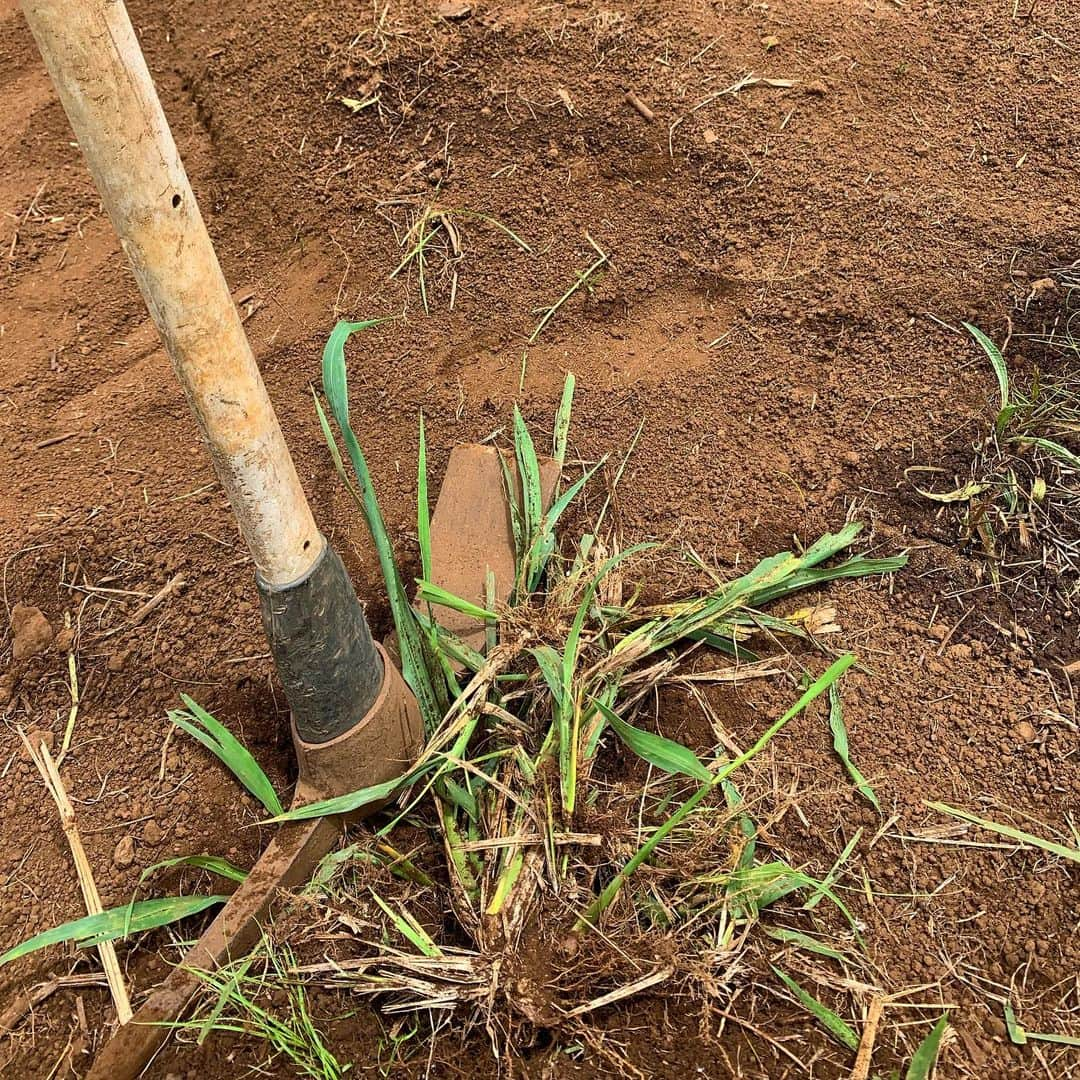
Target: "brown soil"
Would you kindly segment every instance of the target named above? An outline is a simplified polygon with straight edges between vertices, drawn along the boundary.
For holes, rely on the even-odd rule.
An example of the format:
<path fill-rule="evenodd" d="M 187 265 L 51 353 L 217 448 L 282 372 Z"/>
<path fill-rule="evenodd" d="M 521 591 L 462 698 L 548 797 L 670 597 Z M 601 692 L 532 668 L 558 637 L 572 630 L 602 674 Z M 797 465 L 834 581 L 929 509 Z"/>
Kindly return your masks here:
<path fill-rule="evenodd" d="M 1080 796 L 1075 698 L 1061 666 L 1080 656 L 1075 614 L 1058 601 L 994 592 L 952 526 L 903 482 L 907 465 L 957 467 L 988 417 L 993 378 L 969 341 L 946 326 L 970 317 L 995 337 L 1049 267 L 1076 259 L 1080 7 L 1068 0 L 1012 5 L 786 0 L 740 7 L 708 2 L 524 4 L 478 1 L 467 19 L 442 21 L 429 1 L 382 4 L 136 0 L 131 13 L 318 519 L 345 556 L 378 630 L 388 628 L 375 557 L 322 448 L 308 389 L 334 316 L 403 315 L 364 336 L 349 352 L 354 414 L 401 557 L 414 560 L 410 523 L 417 412 L 424 407 L 436 480 L 450 446 L 504 426 L 517 393 L 523 338 L 594 256 L 586 232 L 612 257 L 609 273 L 565 304 L 529 354 L 522 404 L 531 421 L 548 422 L 567 368 L 579 378 L 574 451 L 585 460 L 628 445 L 641 419 L 645 429 L 617 498 L 625 540 L 674 535 L 727 568 L 837 525 L 856 505 L 883 550 L 912 549 L 912 563 L 891 588 L 847 582 L 829 590 L 851 644 L 875 670 L 845 684 L 854 756 L 883 799 L 886 827 L 844 787 L 820 711 L 800 718 L 765 763 L 806 815 L 787 814 L 776 837 L 820 875 L 860 824 L 866 827 L 848 883 L 873 882 L 874 900 L 851 894 L 884 988 L 926 987 L 907 1001 L 957 1006 L 939 1076 L 1061 1078 L 1080 1071 L 1075 1049 L 1008 1042 L 996 996 L 1012 986 L 1028 1030 L 1077 1033 L 1077 874 L 1038 852 L 920 842 L 956 836 L 922 802 L 932 798 L 1066 834 Z M 265 840 L 255 808 L 188 740 L 167 738 L 164 710 L 186 691 L 231 723 L 283 787 L 290 777 L 283 699 L 265 655 L 248 558 L 26 28 L 12 0 L 0 2 L 0 81 L 6 106 L 0 137 L 0 550 L 5 608 L 39 607 L 56 637 L 42 654 L 13 658 L 7 617 L 0 632 L 5 811 L 0 837 L 0 945 L 82 912 L 64 838 L 15 730 L 37 726 L 61 739 L 70 706 L 65 645 L 76 651 L 82 699 L 64 771 L 106 904 L 126 902 L 143 866 L 167 855 L 206 851 L 251 861 Z M 593 1034 L 648 1076 L 801 1076 L 766 1040 L 657 992 L 598 1013 Z M 3 1039 L 5 1076 L 81 1075 L 112 1014 L 102 988 L 57 991 Z M 531 243 L 530 257 L 483 220 L 464 219 L 455 308 L 435 258 L 427 316 L 412 276 L 387 277 L 402 256 L 396 239 L 438 188 L 440 205 L 492 215 Z M 798 1053 L 812 1075 L 839 1075 L 821 1030 L 749 973 L 736 1010 Z M 325 995 L 335 1048 L 365 1076 L 381 1039 L 376 1013 Z M 224 1077 L 257 1060 L 248 1044 L 168 1050 L 149 1075 Z M 751 684 L 713 700 L 737 739 L 751 735 L 791 697 L 787 689 Z M 606 1075 L 614 1066 L 597 1051 L 566 1056 L 541 1043 L 507 1075 Z M 96 962 L 51 949 L 0 972 L 5 995 Z M 163 935 L 123 958 L 138 995 L 177 954 Z M 439 1074 L 480 1077 L 497 1071 L 488 1040 L 475 1036 Z M 901 1067 L 895 1024 L 935 1017 L 935 1011 L 888 1011 L 875 1067 Z M 129 616 L 177 573 L 186 583 L 135 629 Z M 673 697 L 664 729 L 679 736 L 701 721 Z M 750 72 L 797 83 L 724 91 Z M 376 93 L 381 104 L 352 115 L 338 99 Z M 656 113 L 650 124 L 623 98 L 630 88 Z M 399 1067 L 402 1076 L 424 1073 L 423 1051 Z"/>

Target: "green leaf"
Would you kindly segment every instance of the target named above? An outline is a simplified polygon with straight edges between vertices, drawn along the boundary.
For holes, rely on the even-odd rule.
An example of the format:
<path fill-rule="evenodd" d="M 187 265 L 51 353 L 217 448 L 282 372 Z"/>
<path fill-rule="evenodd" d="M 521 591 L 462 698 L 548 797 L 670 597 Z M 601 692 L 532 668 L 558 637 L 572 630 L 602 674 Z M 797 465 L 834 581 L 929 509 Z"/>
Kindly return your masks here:
<path fill-rule="evenodd" d="M 842 952 L 802 932 L 780 927 L 763 926 L 766 934 L 776 940 L 793 947 L 842 962 L 846 962 L 850 959 Z"/>
<path fill-rule="evenodd" d="M 226 896 L 180 896 L 141 901 L 131 906 L 126 905 L 65 923 L 36 935 L 0 955 L 0 967 L 46 946 L 73 941 L 81 948 L 125 937 L 125 926 L 128 933 L 135 933 L 174 923 L 227 900 Z"/>
<path fill-rule="evenodd" d="M 966 328 L 983 350 L 990 362 L 998 381 L 1000 396 L 1000 407 L 1003 411 L 1009 405 L 1009 380 L 1007 364 L 1001 352 L 993 341 L 979 329 L 970 323 L 965 322 L 961 324 Z"/>
<path fill-rule="evenodd" d="M 798 701 L 763 733 L 751 747 L 720 767 L 709 782 L 704 784 L 673 812 L 667 820 L 658 826 L 622 868 L 614 876 L 575 924 L 577 930 L 594 923 L 613 901 L 624 884 L 649 857 L 662 840 L 699 805 L 710 791 L 743 765 L 757 756 L 789 721 L 838 679 L 856 660 L 854 654 L 848 653 L 834 662 L 803 694 Z"/>
<path fill-rule="evenodd" d="M 800 562 L 803 567 L 813 567 L 850 546 L 861 532 L 863 527 L 862 523 L 853 521 L 847 523 L 838 533 L 827 533 L 822 536 L 809 547 L 805 549 L 800 558 Z"/>
<path fill-rule="evenodd" d="M 445 607 L 481 621 L 496 620 L 497 614 L 458 596 L 429 581 L 421 579 L 416 579 L 417 589 L 417 599 L 433 605 Z"/>
<path fill-rule="evenodd" d="M 516 483 L 503 453 L 499 452 L 497 456 L 504 480 L 504 489 L 510 514 L 515 556 L 515 582 L 522 581 L 525 569 L 522 565 L 528 540 L 524 532 L 523 510 Z"/>
<path fill-rule="evenodd" d="M 850 758 L 847 732 L 843 719 L 843 709 L 838 687 L 834 684 L 829 691 L 830 708 L 829 723 L 833 739 L 834 749 L 853 781 L 857 789 L 874 807 L 880 814 L 880 804 L 872 788 Z"/>
<path fill-rule="evenodd" d="M 248 877 L 248 871 L 238 867 L 224 857 L 201 855 L 189 855 L 165 859 L 155 863 L 143 870 L 139 878 L 140 885 L 156 870 L 180 866 L 193 868 L 207 871 L 238 883 L 242 882 Z"/>
<path fill-rule="evenodd" d="M 539 529 L 542 512 L 542 495 L 539 464 L 533 441 L 517 404 L 513 408 L 513 422 L 515 453 L 523 496 L 523 521 L 525 536 L 531 539 Z"/>
<path fill-rule="evenodd" d="M 359 485 L 360 504 L 377 553 L 398 637 L 403 677 L 415 694 L 428 732 L 435 730 L 442 718 L 443 712 L 426 656 L 423 638 L 398 573 L 389 536 L 379 507 L 363 452 L 350 424 L 344 345 L 351 334 L 370 327 L 383 320 L 355 322 L 338 321 L 324 347 L 322 363 L 324 393 L 338 427 Z"/>
<path fill-rule="evenodd" d="M 938 493 L 917 487 L 914 489 L 922 496 L 933 501 L 944 504 L 967 501 L 986 491 L 991 485 L 974 481 L 970 481 L 959 488 L 943 493 Z"/>
<path fill-rule="evenodd" d="M 871 576 L 896 572 L 907 565 L 908 558 L 905 554 L 886 558 L 873 559 L 856 556 L 832 567 L 805 567 L 794 572 L 786 580 L 755 590 L 746 598 L 748 606 L 759 607 L 776 599 L 835 580 Z"/>
<path fill-rule="evenodd" d="M 427 457 L 424 418 L 421 410 L 419 421 L 418 453 L 417 504 L 417 533 L 421 559 L 421 574 L 426 581 L 432 578 L 432 567 L 430 521 L 430 509 L 428 495 Z"/>
<path fill-rule="evenodd" d="M 627 748 L 652 765 L 668 773 L 686 775 L 703 782 L 711 781 L 712 773 L 689 748 L 663 736 L 632 726 L 601 702 L 594 699 L 593 703 L 599 710 Z"/>
<path fill-rule="evenodd" d="M 1018 1021 L 1010 1002 L 1006 1000 L 1003 1005 L 1005 1022 L 1010 1041 L 1017 1045 L 1025 1045 L 1031 1040 L 1047 1042 L 1058 1045 L 1063 1045 L 1073 1047 L 1080 1047 L 1080 1038 L 1061 1034 L 1031 1032 L 1024 1029 Z"/>
<path fill-rule="evenodd" d="M 188 711 L 171 710 L 166 714 L 171 722 L 194 738 L 214 754 L 234 775 L 249 792 L 273 815 L 283 813 L 283 808 L 270 780 L 249 752 L 220 722 L 188 696 L 180 694 Z"/>
<path fill-rule="evenodd" d="M 376 893 L 374 889 L 369 889 L 373 898 L 403 936 L 423 955 L 429 958 L 441 957 L 443 953 L 432 939 L 414 917 L 403 908 L 396 911 Z"/>
<path fill-rule="evenodd" d="M 931 1030 L 920 1044 L 912 1058 L 905 1076 L 905 1080 L 929 1080 L 938 1057 L 941 1041 L 948 1025 L 948 1013 L 943 1013 Z"/>
<path fill-rule="evenodd" d="M 1044 450 L 1071 467 L 1080 468 L 1080 457 L 1055 440 L 1043 438 L 1024 438 L 1016 440 L 1020 442 L 1029 443 Z"/>
<path fill-rule="evenodd" d="M 771 969 L 810 1014 L 815 1018 L 835 1040 L 850 1050 L 857 1051 L 859 1044 L 859 1038 L 855 1031 L 839 1016 L 816 999 L 799 985 L 795 980 L 773 965 Z"/>
<path fill-rule="evenodd" d="M 436 762 L 429 760 L 423 766 L 405 775 L 343 795 L 293 808 L 269 819 L 264 823 L 274 823 L 307 820 L 324 816 L 343 814 L 371 804 L 389 799 L 395 792 L 427 774 L 435 766 Z"/>
<path fill-rule="evenodd" d="M 530 591 L 537 588 L 555 546 L 554 528 L 562 514 L 588 481 L 607 459 L 603 458 L 556 499 L 550 508 L 542 516 L 526 555 L 525 564 L 528 572 L 527 585 Z"/>
<path fill-rule="evenodd" d="M 1016 1045 L 1025 1045 L 1027 1041 L 1027 1034 L 1018 1022 L 1010 1002 L 1005 1001 L 1003 1007 L 1004 1017 L 1008 1034 L 1011 1041 Z"/>

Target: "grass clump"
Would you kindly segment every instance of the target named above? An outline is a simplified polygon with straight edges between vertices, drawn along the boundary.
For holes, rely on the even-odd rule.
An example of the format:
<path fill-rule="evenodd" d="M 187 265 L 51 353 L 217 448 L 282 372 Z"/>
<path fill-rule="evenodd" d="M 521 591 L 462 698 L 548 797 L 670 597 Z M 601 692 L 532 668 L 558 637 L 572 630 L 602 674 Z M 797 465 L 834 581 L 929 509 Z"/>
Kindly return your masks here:
<path fill-rule="evenodd" d="M 624 547 L 595 527 L 570 544 L 560 537 L 560 522 L 599 466 L 583 470 L 543 506 L 536 440 L 516 408 L 503 468 L 517 557 L 513 583 L 488 583 L 486 601 L 452 596 L 425 576 L 416 582 L 415 606 L 409 603 L 358 440 L 350 427 L 344 354 L 347 337 L 371 323 L 338 324 L 323 353 L 323 391 L 346 453 L 339 453 L 326 411 L 319 414 L 338 471 L 358 502 L 379 554 L 401 650 L 403 673 L 421 703 L 429 740 L 418 762 L 398 780 L 276 816 L 284 821 L 352 810 L 401 791 L 401 809 L 374 835 L 375 846 L 401 834 L 419 838 L 408 853 L 410 876 L 359 887 L 366 871 L 379 874 L 369 852 L 351 890 L 333 885 L 345 862 L 320 872 L 318 899 L 332 920 L 349 911 L 362 953 L 301 966 L 298 971 L 325 984 L 380 998 L 384 1012 L 499 1016 L 503 1030 L 574 1023 L 593 1010 L 673 978 L 722 985 L 725 965 L 737 964 L 750 928 L 786 897 L 808 896 L 801 927 L 778 927 L 778 942 L 826 957 L 848 955 L 814 935 L 817 902 L 826 898 L 856 944 L 859 931 L 832 884 L 840 864 L 822 881 L 763 848 L 761 830 L 737 782 L 794 717 L 832 690 L 856 659 L 845 653 L 807 674 L 796 702 L 741 747 L 727 732 L 720 743 L 696 750 L 657 731 L 649 712 L 666 686 L 689 675 L 708 654 L 726 657 L 722 667 L 694 673 L 694 680 L 720 682 L 763 677 L 792 668 L 757 656 L 758 641 L 774 651 L 785 640 L 819 650 L 818 634 L 837 629 L 814 608 L 785 613 L 782 606 L 792 595 L 837 579 L 888 574 L 905 565 L 905 556 L 877 559 L 847 553 L 861 530 L 854 522 L 794 552 L 777 553 L 730 581 L 688 551 L 680 556 L 709 582 L 698 595 L 648 604 L 629 575 L 659 553 L 653 542 Z M 420 422 L 417 530 L 423 574 L 431 573 L 426 434 Z M 551 455 L 564 464 L 574 389 L 569 378 L 555 419 Z M 481 649 L 439 625 L 444 609 L 465 614 L 483 628 Z M 524 953 L 531 957 L 528 994 L 505 973 L 520 969 Z M 537 934 L 550 945 L 536 955 Z"/>
<path fill-rule="evenodd" d="M 1080 589 L 1080 340 L 1074 332 L 1073 292 L 1080 287 L 1080 278 L 1067 292 L 1063 317 L 1048 332 L 1033 339 L 1044 348 L 1046 367 L 1035 367 L 1028 381 L 1019 384 L 1010 374 L 1003 350 L 975 325 L 964 324 L 992 368 L 997 383 L 998 399 L 993 423 L 975 447 L 969 478 L 951 491 L 939 492 L 917 489 L 924 497 L 960 508 L 963 536 L 976 545 L 987 558 L 993 583 L 998 586 L 1006 579 L 1019 583 L 1046 575 L 1070 603 Z"/>

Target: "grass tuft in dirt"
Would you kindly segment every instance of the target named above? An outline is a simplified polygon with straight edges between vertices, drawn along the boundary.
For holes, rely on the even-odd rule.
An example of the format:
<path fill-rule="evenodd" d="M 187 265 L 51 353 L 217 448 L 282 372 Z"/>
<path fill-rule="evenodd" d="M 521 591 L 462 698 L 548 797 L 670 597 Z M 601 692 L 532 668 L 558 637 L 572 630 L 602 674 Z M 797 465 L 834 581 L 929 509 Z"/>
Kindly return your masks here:
<path fill-rule="evenodd" d="M 1007 580 L 1041 579 L 1045 573 L 1069 604 L 1080 589 L 1080 339 L 1075 334 L 1079 283 L 1068 289 L 1061 317 L 1047 334 L 1037 339 L 1044 349 L 1046 368 L 1036 367 L 1027 381 L 1020 383 L 1010 375 L 1003 350 L 975 325 L 964 324 L 989 363 L 997 381 L 999 399 L 993 423 L 975 446 L 969 479 L 952 490 L 940 492 L 917 488 L 924 497 L 960 508 L 962 534 L 986 556 L 995 586 Z"/>
<path fill-rule="evenodd" d="M 853 522 L 796 552 L 779 552 L 730 581 L 692 554 L 645 542 L 627 547 L 595 528 L 567 543 L 558 526 L 601 464 L 583 470 L 543 506 L 537 441 L 516 408 L 503 464 L 518 565 L 513 583 L 488 583 L 486 601 L 453 596 L 425 577 L 416 582 L 416 606 L 409 605 L 359 444 L 349 425 L 344 344 L 363 324 L 339 324 L 324 352 L 324 392 L 347 454 L 338 453 L 326 415 L 319 412 L 335 463 L 362 511 L 380 556 L 407 679 L 423 705 L 429 740 L 419 761 L 399 780 L 275 816 L 282 821 L 356 809 L 399 791 L 401 808 L 377 830 L 371 842 L 332 856 L 303 900 L 305 914 L 354 931 L 329 957 L 297 965 L 294 975 L 377 999 L 385 1015 L 419 1012 L 435 1031 L 450 1012 L 466 1024 L 481 1023 L 505 1045 L 525 1045 L 539 1027 L 587 1036 L 581 1017 L 663 983 L 692 984 L 724 1001 L 754 928 L 789 897 L 806 900 L 796 926 L 772 928 L 785 948 L 858 964 L 859 931 L 833 884 L 860 832 L 823 879 L 786 861 L 765 837 L 737 783 L 796 715 L 834 690 L 855 656 L 829 656 L 823 641 L 837 629 L 834 610 L 783 610 L 790 597 L 836 579 L 889 574 L 905 565 L 905 556 L 877 559 L 847 554 L 861 529 Z M 725 731 L 721 742 L 694 748 L 667 737 L 650 717 L 668 685 L 735 682 L 779 675 L 788 677 L 797 699 L 743 748 Z M 697 594 L 646 604 L 643 586 L 658 556 L 680 559 L 709 583 Z M 418 460 L 420 566 L 428 573 L 427 442 L 421 423 Z M 569 378 L 553 426 L 553 456 L 564 462 L 575 386 Z M 474 618 L 478 632 L 466 641 L 439 625 L 441 609 Z M 783 641 L 827 656 L 818 673 L 799 671 Z M 822 919 L 814 909 L 823 898 L 839 919 Z"/>

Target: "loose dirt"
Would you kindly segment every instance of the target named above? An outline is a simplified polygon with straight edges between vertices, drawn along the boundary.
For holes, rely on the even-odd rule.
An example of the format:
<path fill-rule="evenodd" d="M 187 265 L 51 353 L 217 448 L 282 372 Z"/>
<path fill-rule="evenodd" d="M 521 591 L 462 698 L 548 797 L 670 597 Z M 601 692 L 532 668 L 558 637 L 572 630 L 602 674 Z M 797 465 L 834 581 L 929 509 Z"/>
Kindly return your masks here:
<path fill-rule="evenodd" d="M 1078 1035 L 1077 875 L 1061 861 L 1001 844 L 925 808 L 934 799 L 1066 837 L 1080 797 L 1075 696 L 1063 666 L 1080 657 L 1076 617 L 1044 592 L 995 593 L 976 554 L 957 547 L 954 524 L 906 484 L 906 466 L 957 468 L 992 414 L 993 375 L 957 323 L 971 319 L 998 340 L 1049 268 L 1077 259 L 1080 11 L 1070 0 L 1023 5 L 784 0 L 743 6 L 707 2 L 522 4 L 485 1 L 441 19 L 435 3 L 132 2 L 130 11 L 318 520 L 344 555 L 377 630 L 389 629 L 375 556 L 324 451 L 310 400 L 322 343 L 336 316 L 395 316 L 349 347 L 353 412 L 398 550 L 411 574 L 416 423 L 423 406 L 435 481 L 451 446 L 504 428 L 514 399 L 536 424 L 550 418 L 567 369 L 579 380 L 573 455 L 586 461 L 627 447 L 645 422 L 615 507 L 624 540 L 676 537 L 729 570 L 859 514 L 880 551 L 912 550 L 912 564 L 890 585 L 842 582 L 828 590 L 850 645 L 871 669 L 844 682 L 853 756 L 882 799 L 883 820 L 845 786 L 820 709 L 801 717 L 772 751 L 766 767 L 801 810 L 785 815 L 774 838 L 823 875 L 859 824 L 866 830 L 845 879 L 883 989 L 921 987 L 883 1020 L 875 1070 L 904 1067 L 896 1024 L 927 1026 L 945 1004 L 955 1007 L 939 1076 L 1062 1078 L 1080 1071 L 1076 1049 L 1009 1042 L 999 1001 L 1011 990 L 1027 1029 Z M 250 563 L 20 13 L 0 3 L 0 260 L 0 557 L 5 614 L 0 631 L 5 811 L 0 829 L 0 946 L 83 912 L 66 844 L 15 728 L 41 728 L 62 740 L 71 705 L 67 652 L 75 655 L 81 700 L 63 771 L 106 906 L 128 900 L 143 866 L 169 855 L 209 851 L 248 865 L 267 839 L 256 807 L 189 740 L 170 738 L 164 712 L 186 691 L 233 726 L 282 788 L 290 781 L 285 704 L 264 651 Z M 658 990 L 597 1012 L 589 1043 L 570 1055 L 544 1039 L 502 1071 L 532 1077 L 611 1075 L 614 1054 L 645 1076 L 841 1076 L 824 1033 L 772 989 L 766 966 L 740 974 L 739 1027 Z M 64 987 L 23 1015 L 0 1049 L 6 1076 L 82 1075 L 112 1015 L 104 988 Z M 450 267 L 432 253 L 425 314 L 413 270 L 388 278 L 403 256 L 397 240 L 430 201 L 497 219 L 530 244 L 527 254 L 484 218 L 456 218 L 461 250 L 452 312 Z M 389 1065 L 381 1022 L 369 1006 L 326 994 L 315 999 L 337 1052 L 369 1076 L 380 1053 L 394 1075 L 423 1075 L 424 1050 Z M 755 683 L 709 695 L 735 739 L 747 740 L 792 699 L 787 689 Z M 260 1059 L 249 1043 L 169 1048 L 147 1075 L 225 1077 Z M 0 971 L 4 1000 L 53 977 L 95 970 L 95 960 L 52 948 Z M 179 954 L 162 934 L 122 958 L 137 998 Z M 586 233 L 611 259 L 605 274 L 566 301 L 522 362 L 523 347 L 541 315 L 596 257 Z M 489 1042 L 476 1034 L 436 1075 L 487 1076 L 499 1071 Z M 708 741 L 698 707 L 673 692 L 659 715 L 669 735 Z M 185 582 L 135 626 L 133 614 L 178 574 Z M 379 101 L 354 113 L 340 99 Z M 805 1062 L 797 1068 L 764 1035 Z"/>

